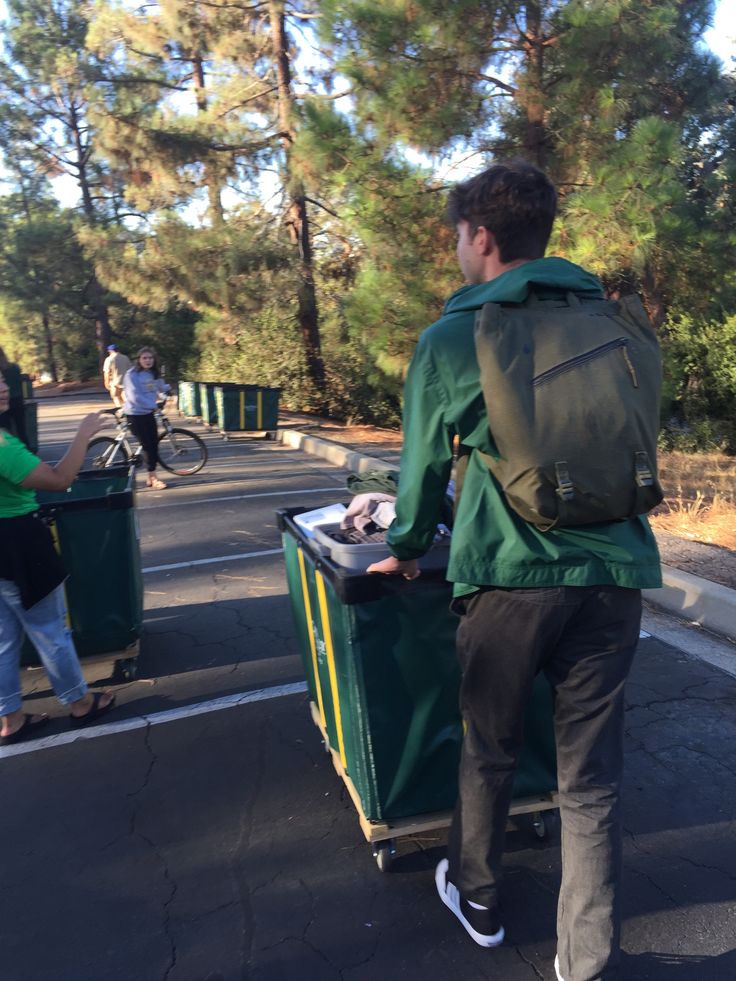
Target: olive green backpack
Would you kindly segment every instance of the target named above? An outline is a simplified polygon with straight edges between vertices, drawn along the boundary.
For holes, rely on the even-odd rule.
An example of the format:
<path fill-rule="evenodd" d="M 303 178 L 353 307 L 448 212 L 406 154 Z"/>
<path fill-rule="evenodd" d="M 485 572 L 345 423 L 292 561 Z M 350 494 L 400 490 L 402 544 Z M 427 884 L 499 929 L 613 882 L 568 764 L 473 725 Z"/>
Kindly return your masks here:
<path fill-rule="evenodd" d="M 616 301 L 582 298 L 573 293 L 531 294 L 525 304 L 485 304 L 475 317 L 475 343 L 490 431 L 499 455 L 480 454 L 502 487 L 509 505 L 524 519 L 542 530 L 626 519 L 652 510 L 664 497 L 655 471 L 662 367 L 658 341 L 640 301 L 635 295 Z"/>

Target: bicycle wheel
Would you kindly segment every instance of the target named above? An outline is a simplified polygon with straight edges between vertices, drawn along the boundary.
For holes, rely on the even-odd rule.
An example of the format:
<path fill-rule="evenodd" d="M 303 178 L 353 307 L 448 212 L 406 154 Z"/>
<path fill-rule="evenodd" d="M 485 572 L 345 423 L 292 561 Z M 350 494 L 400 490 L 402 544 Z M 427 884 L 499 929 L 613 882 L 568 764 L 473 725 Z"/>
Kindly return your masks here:
<path fill-rule="evenodd" d="M 207 461 L 207 449 L 202 439 L 195 434 L 183 429 L 173 428 L 161 434 L 158 443 L 159 461 L 164 468 L 170 472 L 180 476 L 192 475 L 202 469 Z"/>
<path fill-rule="evenodd" d="M 90 441 L 83 462 L 81 469 L 85 470 L 106 468 L 127 463 L 129 458 L 126 449 L 118 440 L 111 437 L 101 436 Z"/>

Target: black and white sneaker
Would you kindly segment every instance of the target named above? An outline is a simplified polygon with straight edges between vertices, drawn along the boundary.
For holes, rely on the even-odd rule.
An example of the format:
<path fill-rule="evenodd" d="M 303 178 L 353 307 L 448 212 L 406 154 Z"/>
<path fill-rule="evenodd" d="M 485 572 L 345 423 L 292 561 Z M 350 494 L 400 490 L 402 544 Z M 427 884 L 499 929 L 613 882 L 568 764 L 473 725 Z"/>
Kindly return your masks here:
<path fill-rule="evenodd" d="M 438 864 L 435 875 L 436 886 L 441 900 L 455 915 L 475 942 L 480 945 L 488 948 L 500 945 L 504 938 L 505 932 L 501 924 L 496 910 L 480 907 L 464 899 L 460 894 L 458 889 L 447 877 L 449 863 L 447 859 L 443 859 Z"/>

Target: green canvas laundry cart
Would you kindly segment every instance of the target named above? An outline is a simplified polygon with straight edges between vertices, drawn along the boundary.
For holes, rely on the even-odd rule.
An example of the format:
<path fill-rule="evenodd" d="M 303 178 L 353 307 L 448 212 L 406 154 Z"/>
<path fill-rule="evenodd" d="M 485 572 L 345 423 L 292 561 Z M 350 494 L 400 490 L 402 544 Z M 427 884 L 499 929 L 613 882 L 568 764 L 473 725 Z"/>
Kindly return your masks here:
<path fill-rule="evenodd" d="M 278 424 L 278 413 L 280 392 L 279 388 L 229 383 L 224 383 L 217 386 L 215 391 L 218 425 L 223 433 L 240 432 L 268 432 L 276 429 Z"/>
<path fill-rule="evenodd" d="M 442 569 L 428 569 L 415 581 L 356 572 L 337 564 L 295 518 L 306 509 L 292 508 L 276 511 L 283 542 L 288 591 L 308 688 L 312 716 L 358 811 L 361 827 L 382 871 L 390 867 L 395 838 L 448 826 L 457 794 L 457 774 L 463 731 L 458 702 L 460 676 L 455 654 L 456 617 L 450 612 L 451 588 Z M 527 715 L 525 745 L 515 781 L 512 814 L 532 813 L 537 834 L 546 835 L 543 811 L 556 807 L 556 765 L 552 719 L 552 695 L 545 678 L 538 677 Z"/>
<path fill-rule="evenodd" d="M 28 443 L 28 447 L 33 453 L 37 453 L 39 447 L 37 411 L 38 413 L 38 402 L 35 400 L 25 400 L 23 404 L 24 419 L 26 432 Z"/>
<path fill-rule="evenodd" d="M 202 422 L 209 426 L 213 426 L 217 425 L 217 408 L 215 394 L 216 384 L 211 382 L 199 382 L 198 387 L 200 398 L 200 415 Z"/>
<path fill-rule="evenodd" d="M 187 417 L 198 417 L 201 413 L 201 402 L 199 394 L 199 383 L 191 381 L 180 381 L 177 386 L 178 402 L 178 408 L 181 414 Z"/>
<path fill-rule="evenodd" d="M 68 492 L 38 492 L 39 508 L 42 518 L 48 523 L 69 575 L 65 584 L 69 624 L 80 659 L 114 661 L 115 677 L 131 680 L 136 674 L 143 615 L 143 593 L 138 524 L 135 508 L 134 468 L 125 466 L 92 471 L 82 471 Z M 23 651 L 22 664 L 39 664 L 35 650 L 27 641 Z"/>

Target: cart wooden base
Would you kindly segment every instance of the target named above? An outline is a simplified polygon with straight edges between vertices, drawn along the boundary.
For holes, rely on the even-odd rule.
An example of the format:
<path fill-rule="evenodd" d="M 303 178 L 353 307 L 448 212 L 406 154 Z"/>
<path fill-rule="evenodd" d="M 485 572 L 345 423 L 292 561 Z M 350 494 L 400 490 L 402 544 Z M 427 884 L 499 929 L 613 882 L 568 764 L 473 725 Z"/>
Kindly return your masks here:
<path fill-rule="evenodd" d="M 83 669 L 87 665 L 112 664 L 112 680 L 118 683 L 135 680 L 138 673 L 137 659 L 140 652 L 140 641 L 136 640 L 135 642 L 120 650 L 105 653 L 81 658 L 80 662 Z"/>
<path fill-rule="evenodd" d="M 428 813 L 406 818 L 394 819 L 390 821 L 372 821 L 365 816 L 358 791 L 343 766 L 339 754 L 330 745 L 328 736 L 322 724 L 318 707 L 310 700 L 310 711 L 314 722 L 321 734 L 326 751 L 330 754 L 335 770 L 343 781 L 351 797 L 357 812 L 361 829 L 367 841 L 371 844 L 374 857 L 381 871 L 389 871 L 395 851 L 395 839 L 442 829 L 450 826 L 453 811 L 449 810 Z M 557 809 L 557 794 L 552 792 L 543 795 L 514 799 L 508 812 L 511 817 L 523 814 L 532 814 L 534 832 L 541 840 L 548 836 L 543 812 Z"/>

